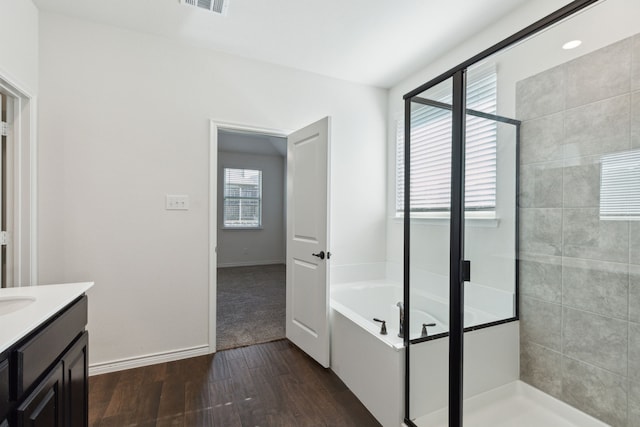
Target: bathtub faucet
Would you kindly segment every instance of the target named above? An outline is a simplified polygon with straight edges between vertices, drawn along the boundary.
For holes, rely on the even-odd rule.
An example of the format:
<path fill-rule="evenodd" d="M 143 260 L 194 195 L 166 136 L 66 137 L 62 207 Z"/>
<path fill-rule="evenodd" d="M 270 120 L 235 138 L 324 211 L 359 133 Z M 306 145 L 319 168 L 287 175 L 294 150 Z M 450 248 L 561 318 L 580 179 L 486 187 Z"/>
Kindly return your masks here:
<path fill-rule="evenodd" d="M 428 333 L 427 327 L 432 327 L 436 326 L 436 323 L 432 322 L 433 323 L 423 323 L 422 325 L 421 338 L 427 337 L 429 336 Z"/>
<path fill-rule="evenodd" d="M 398 301 L 397 306 L 399 309 L 399 330 L 398 337 L 404 338 L 404 307 L 403 302 L 399 302 Z"/>

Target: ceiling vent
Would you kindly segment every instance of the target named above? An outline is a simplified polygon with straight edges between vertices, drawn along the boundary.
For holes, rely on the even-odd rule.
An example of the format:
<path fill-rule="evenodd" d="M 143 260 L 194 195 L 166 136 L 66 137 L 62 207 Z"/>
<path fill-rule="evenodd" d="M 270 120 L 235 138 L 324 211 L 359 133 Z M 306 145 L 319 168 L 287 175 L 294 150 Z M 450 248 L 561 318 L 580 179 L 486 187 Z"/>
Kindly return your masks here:
<path fill-rule="evenodd" d="M 184 4 L 200 8 L 215 13 L 222 15 L 226 15 L 228 7 L 228 0 L 180 0 L 182 4 Z"/>

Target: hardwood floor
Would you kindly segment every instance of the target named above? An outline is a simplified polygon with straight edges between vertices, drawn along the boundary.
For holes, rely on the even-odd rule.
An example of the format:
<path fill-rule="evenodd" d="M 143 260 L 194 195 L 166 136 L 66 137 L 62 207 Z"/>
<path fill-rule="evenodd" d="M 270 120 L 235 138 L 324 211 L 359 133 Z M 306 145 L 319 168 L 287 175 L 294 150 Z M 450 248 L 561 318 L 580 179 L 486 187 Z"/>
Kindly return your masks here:
<path fill-rule="evenodd" d="M 287 340 L 273 342 L 218 352 L 216 354 L 90 377 L 89 384 L 89 426 L 96 427 L 154 426 L 159 427 L 197 427 L 342 426 L 366 427 L 380 425 L 334 373 L 323 368 Z"/>

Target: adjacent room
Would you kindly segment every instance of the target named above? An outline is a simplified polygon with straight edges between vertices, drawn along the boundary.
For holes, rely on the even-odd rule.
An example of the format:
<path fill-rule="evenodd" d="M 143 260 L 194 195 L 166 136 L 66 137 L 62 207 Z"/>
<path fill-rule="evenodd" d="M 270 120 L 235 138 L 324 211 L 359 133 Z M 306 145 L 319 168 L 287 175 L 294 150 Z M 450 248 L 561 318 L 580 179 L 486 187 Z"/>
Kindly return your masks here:
<path fill-rule="evenodd" d="M 216 351 L 272 341 L 285 338 L 285 309 L 286 305 L 285 270 L 285 195 L 286 157 L 287 151 L 286 138 L 250 132 L 218 130 L 218 177 L 217 200 L 218 204 L 217 269 L 217 316 L 216 320 L 217 336 Z"/>
<path fill-rule="evenodd" d="M 0 427 L 216 426 L 493 427 L 640 427 L 640 20 L 638 0 L 434 0 L 321 2 L 225 0 L 0 0 Z"/>

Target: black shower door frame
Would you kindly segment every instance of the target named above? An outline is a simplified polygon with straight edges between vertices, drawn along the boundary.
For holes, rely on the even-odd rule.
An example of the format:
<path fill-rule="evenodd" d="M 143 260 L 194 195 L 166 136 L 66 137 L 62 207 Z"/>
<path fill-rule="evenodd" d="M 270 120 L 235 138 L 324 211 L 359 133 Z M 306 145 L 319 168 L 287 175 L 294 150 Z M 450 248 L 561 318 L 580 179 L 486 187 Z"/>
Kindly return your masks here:
<path fill-rule="evenodd" d="M 574 1 L 447 71 L 404 95 L 404 173 L 404 266 L 404 306 L 410 308 L 410 235 L 411 213 L 410 199 L 411 121 L 411 102 L 425 103 L 419 94 L 451 78 L 453 85 L 451 110 L 452 114 L 452 148 L 450 226 L 450 278 L 449 355 L 449 372 L 448 411 L 449 427 L 463 427 L 463 372 L 464 350 L 463 342 L 464 332 L 464 282 L 469 268 L 464 259 L 464 185 L 465 163 L 465 117 L 470 112 L 466 110 L 466 74 L 469 67 L 504 49 L 522 41 L 586 8 L 602 0 L 574 0 Z M 410 309 L 405 309 L 403 322 L 406 328 L 404 335 L 405 358 L 404 417 L 405 424 L 410 427 L 418 427 L 410 418 L 410 344 L 420 342 L 410 339 Z M 518 308 L 516 303 L 516 317 L 501 322 L 517 320 Z M 513 120 L 516 126 L 519 135 L 519 122 Z"/>

